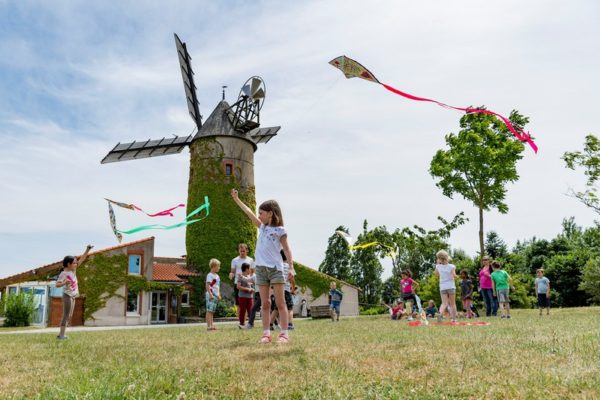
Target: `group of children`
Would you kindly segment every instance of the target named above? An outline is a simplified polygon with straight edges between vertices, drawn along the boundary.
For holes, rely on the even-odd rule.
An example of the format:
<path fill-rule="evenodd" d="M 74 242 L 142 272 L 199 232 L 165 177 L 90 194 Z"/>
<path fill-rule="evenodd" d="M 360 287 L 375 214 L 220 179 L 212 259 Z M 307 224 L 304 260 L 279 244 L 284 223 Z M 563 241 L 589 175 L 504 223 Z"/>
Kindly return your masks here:
<path fill-rule="evenodd" d="M 492 302 L 497 301 L 501 310 L 501 318 L 510 319 L 510 300 L 509 295 L 512 285 L 512 279 L 499 262 L 493 261 L 490 267 L 490 259 L 486 255 L 482 260 L 483 266 L 480 272 L 480 289 L 486 305 L 486 316 L 496 315 L 497 304 L 495 308 Z M 429 300 L 428 305 L 424 310 L 425 316 L 430 319 L 436 317 L 441 321 L 447 314 L 452 322 L 456 322 L 458 311 L 456 307 L 456 267 L 450 263 L 450 257 L 446 251 L 442 250 L 436 253 L 436 261 L 435 274 L 439 276 L 439 287 L 442 303 L 438 311 L 433 300 Z M 392 306 L 384 304 L 388 309 L 392 320 L 398 320 L 404 315 L 408 315 L 408 321 L 412 320 L 416 313 L 413 301 L 417 300 L 415 290 L 418 286 L 417 282 L 413 280 L 409 270 L 404 270 L 401 274 L 400 286 L 401 290 L 401 301 L 395 302 Z M 461 270 L 460 275 L 460 287 L 462 304 L 466 318 L 472 318 L 479 315 L 473 304 L 473 298 L 474 286 L 467 270 Z M 545 307 L 549 316 L 550 300 L 550 283 L 548 278 L 544 276 L 543 268 L 536 271 L 535 290 L 538 300 L 539 315 L 542 315 L 542 311 Z"/>
<path fill-rule="evenodd" d="M 256 311 L 260 306 L 263 332 L 259 343 L 272 343 L 272 322 L 278 318 L 281 329 L 277 339 L 278 343 L 289 343 L 289 330 L 293 329 L 292 318 L 292 295 L 295 291 L 293 258 L 279 205 L 275 200 L 264 201 L 259 207 L 257 215 L 239 199 L 237 190 L 231 189 L 231 197 L 259 230 L 254 262 L 247 254 L 249 248 L 244 244 L 239 245 L 239 256 L 232 260 L 230 279 L 234 279 L 234 288 L 240 328 L 252 328 Z M 486 304 L 486 316 L 493 314 L 492 298 L 498 298 L 503 318 L 510 318 L 510 302 L 509 295 L 512 279 L 496 260 L 489 266 L 489 257 L 483 257 L 482 261 L 484 265 L 480 273 L 480 288 Z M 457 310 L 455 305 L 457 269 L 450 261 L 447 251 L 441 250 L 436 253 L 435 274 L 439 276 L 439 287 L 442 303 L 438 311 L 432 299 L 425 310 L 426 316 L 442 318 L 448 313 L 452 322 L 456 322 Z M 65 330 L 71 319 L 78 290 L 76 271 L 78 265 L 82 264 L 93 246 L 89 245 L 80 257 L 66 256 L 63 261 L 63 267 L 55 285 L 63 288 L 63 312 L 58 339 L 66 339 Z M 210 271 L 206 277 L 206 321 L 208 330 L 216 330 L 214 323 L 214 314 L 221 296 L 219 271 L 221 262 L 215 258 L 209 261 Z M 409 320 L 413 318 L 413 302 L 417 300 L 415 291 L 419 284 L 412 279 L 410 271 L 404 270 L 401 278 L 402 301 L 389 308 L 392 319 L 400 319 L 406 312 Z M 535 286 L 540 314 L 545 307 L 549 315 L 550 282 L 543 274 L 543 270 L 538 270 Z M 468 319 L 472 317 L 473 284 L 466 270 L 460 272 L 461 299 Z M 338 322 L 342 294 L 336 287 L 336 283 L 332 281 L 329 295 L 331 319 Z M 245 324 L 246 314 L 249 320 Z M 404 302 L 408 305 L 405 311 Z"/>

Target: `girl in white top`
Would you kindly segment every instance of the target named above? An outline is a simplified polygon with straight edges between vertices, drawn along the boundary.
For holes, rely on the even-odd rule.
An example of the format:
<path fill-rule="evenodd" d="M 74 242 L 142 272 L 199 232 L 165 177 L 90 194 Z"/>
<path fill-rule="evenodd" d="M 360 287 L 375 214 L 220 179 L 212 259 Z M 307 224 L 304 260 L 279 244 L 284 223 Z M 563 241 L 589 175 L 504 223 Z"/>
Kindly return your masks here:
<path fill-rule="evenodd" d="M 287 343 L 289 340 L 287 328 L 288 324 L 288 316 L 284 294 L 284 282 L 295 275 L 291 250 L 288 244 L 287 232 L 283 226 L 283 220 L 281 210 L 276 200 L 268 200 L 259 205 L 258 216 L 239 199 L 237 190 L 232 189 L 231 196 L 236 203 L 259 229 L 259 235 L 255 251 L 256 283 L 259 289 L 261 304 L 261 316 L 263 328 L 263 335 L 259 343 L 270 343 L 272 340 L 269 326 L 270 322 L 270 301 L 269 288 L 273 287 L 277 307 L 280 315 L 282 330 L 278 337 L 278 343 Z M 288 277 L 283 277 L 283 260 L 280 252 L 282 248 L 288 261 L 289 267 Z"/>
<path fill-rule="evenodd" d="M 442 303 L 439 310 L 439 319 L 443 315 L 445 310 L 447 309 L 450 315 L 452 322 L 456 322 L 456 308 L 455 295 L 456 291 L 455 280 L 457 277 L 456 272 L 456 268 L 453 264 L 449 264 L 449 256 L 447 252 L 443 250 L 441 250 L 436 253 L 436 265 L 435 274 L 439 276 L 440 280 L 439 284 L 440 286 L 440 292 Z"/>

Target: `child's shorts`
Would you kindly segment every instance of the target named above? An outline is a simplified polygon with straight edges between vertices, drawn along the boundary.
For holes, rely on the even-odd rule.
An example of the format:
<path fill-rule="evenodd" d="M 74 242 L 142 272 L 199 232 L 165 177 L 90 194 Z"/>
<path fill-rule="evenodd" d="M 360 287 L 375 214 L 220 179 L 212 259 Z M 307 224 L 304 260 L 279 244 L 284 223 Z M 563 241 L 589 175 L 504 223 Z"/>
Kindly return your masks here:
<path fill-rule="evenodd" d="M 505 303 L 506 303 L 510 302 L 509 295 L 509 289 L 498 289 L 497 292 L 497 296 L 498 302 Z"/>
<path fill-rule="evenodd" d="M 537 294 L 538 302 L 538 307 L 541 308 L 550 308 L 549 299 L 546 293 L 539 293 Z"/>
<path fill-rule="evenodd" d="M 332 301 L 329 308 L 332 310 L 335 310 L 336 314 L 340 315 L 340 306 L 341 302 L 336 301 Z"/>
<path fill-rule="evenodd" d="M 285 284 L 285 279 L 283 275 L 283 272 L 274 267 L 258 266 L 256 268 L 256 284 L 261 286 L 275 284 Z"/>
<path fill-rule="evenodd" d="M 416 299 L 414 294 L 412 293 L 402 293 L 402 298 L 405 302 L 410 300 L 411 301 L 416 302 Z"/>
<path fill-rule="evenodd" d="M 441 289 L 440 292 L 441 295 L 447 294 L 450 295 L 454 295 L 456 293 L 456 289 L 452 288 L 450 289 Z"/>
<path fill-rule="evenodd" d="M 205 295 L 206 305 L 206 311 L 209 312 L 214 313 L 216 310 L 218 302 L 218 300 L 214 295 L 212 301 L 209 296 L 207 292 Z"/>

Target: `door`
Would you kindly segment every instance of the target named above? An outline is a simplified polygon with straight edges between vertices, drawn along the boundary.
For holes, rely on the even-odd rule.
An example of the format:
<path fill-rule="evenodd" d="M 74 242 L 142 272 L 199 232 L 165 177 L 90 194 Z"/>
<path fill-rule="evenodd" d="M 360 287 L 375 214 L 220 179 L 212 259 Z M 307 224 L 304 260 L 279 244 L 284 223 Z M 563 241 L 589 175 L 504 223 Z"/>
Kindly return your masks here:
<path fill-rule="evenodd" d="M 167 292 L 152 292 L 151 297 L 151 323 L 167 323 Z"/>

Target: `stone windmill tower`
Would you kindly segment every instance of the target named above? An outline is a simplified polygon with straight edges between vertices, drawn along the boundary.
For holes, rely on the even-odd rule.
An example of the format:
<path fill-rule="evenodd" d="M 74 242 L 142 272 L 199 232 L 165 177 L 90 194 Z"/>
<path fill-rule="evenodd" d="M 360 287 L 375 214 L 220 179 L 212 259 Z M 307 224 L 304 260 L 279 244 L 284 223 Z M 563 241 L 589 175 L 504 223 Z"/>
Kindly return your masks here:
<path fill-rule="evenodd" d="M 180 153 L 186 146 L 190 147 L 190 163 L 187 208 L 189 213 L 204 202 L 204 196 L 208 196 L 211 204 L 210 217 L 200 223 L 188 225 L 186 233 L 186 246 L 188 265 L 202 271 L 208 270 L 208 261 L 212 258 L 218 258 L 225 265 L 236 255 L 238 242 L 247 242 L 253 250 L 256 240 L 256 228 L 231 199 L 229 193 L 232 187 L 238 188 L 240 198 L 251 208 L 256 207 L 254 176 L 254 154 L 259 143 L 266 143 L 277 134 L 280 127 L 260 128 L 260 113 L 266 94 L 264 82 L 259 76 L 253 76 L 243 85 L 236 102 L 231 106 L 223 99 L 203 124 L 200 113 L 190 56 L 185 45 L 175 33 L 175 39 L 189 112 L 197 128 L 197 134 L 187 136 L 118 144 L 103 158 L 101 164 Z"/>

